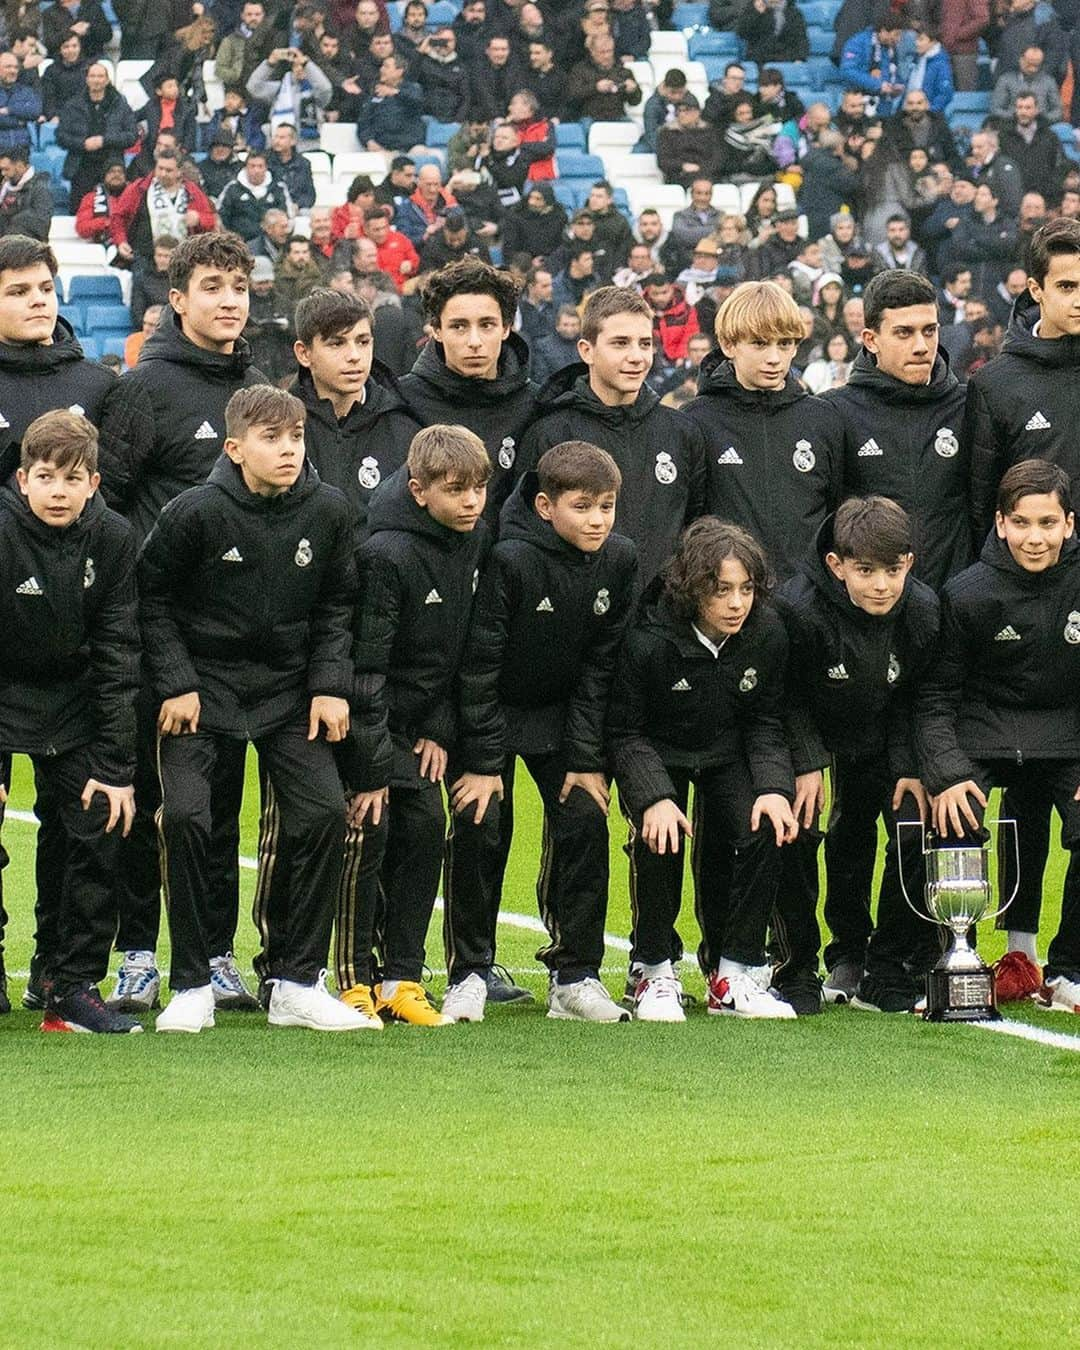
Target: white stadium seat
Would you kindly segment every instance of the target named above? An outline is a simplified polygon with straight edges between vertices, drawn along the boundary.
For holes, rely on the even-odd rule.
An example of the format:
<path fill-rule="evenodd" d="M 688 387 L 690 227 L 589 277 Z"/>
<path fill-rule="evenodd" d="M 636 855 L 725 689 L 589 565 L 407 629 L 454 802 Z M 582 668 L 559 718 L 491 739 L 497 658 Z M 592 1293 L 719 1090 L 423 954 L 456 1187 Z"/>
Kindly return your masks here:
<path fill-rule="evenodd" d="M 330 123 L 324 122 L 320 130 L 320 148 L 332 155 L 345 152 L 355 152 L 361 149 L 357 136 L 357 124 L 344 122 Z"/>
<path fill-rule="evenodd" d="M 629 150 L 640 138 L 640 129 L 634 122 L 612 122 L 594 121 L 591 126 L 588 135 L 588 151 L 592 154 L 603 155 L 607 148 L 620 151 Z"/>
<path fill-rule="evenodd" d="M 368 174 L 374 183 L 381 183 L 387 172 L 387 157 L 381 152 L 355 151 L 340 153 L 334 156 L 333 171 L 334 181 L 347 183 L 358 174 Z"/>

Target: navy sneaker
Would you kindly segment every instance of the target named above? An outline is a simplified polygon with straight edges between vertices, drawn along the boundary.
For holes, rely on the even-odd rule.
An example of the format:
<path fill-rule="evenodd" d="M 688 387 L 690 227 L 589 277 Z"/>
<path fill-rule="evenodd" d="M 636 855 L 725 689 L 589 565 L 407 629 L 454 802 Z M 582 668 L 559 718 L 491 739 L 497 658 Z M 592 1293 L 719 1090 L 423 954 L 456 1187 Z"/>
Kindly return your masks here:
<path fill-rule="evenodd" d="M 810 970 L 800 970 L 785 974 L 783 979 L 775 982 L 775 989 L 781 1000 L 791 1005 L 799 1017 L 822 1013 L 823 1000 L 822 981 L 817 972 Z"/>
<path fill-rule="evenodd" d="M 851 1007 L 865 1011 L 885 1013 L 913 1013 L 919 994 L 914 983 L 904 978 L 879 976 L 867 973 L 863 976 L 851 1001 Z"/>
<path fill-rule="evenodd" d="M 97 988 L 90 986 L 71 991 L 58 998 L 51 998 L 40 1028 L 46 1032 L 72 1032 L 102 1034 L 139 1034 L 143 1028 L 133 1016 L 116 1011 L 105 1004 Z"/>
<path fill-rule="evenodd" d="M 516 984 L 506 968 L 496 964 L 485 973 L 485 981 L 487 989 L 487 1000 L 493 1003 L 514 1003 L 532 1001 L 534 996 L 531 991 Z"/>

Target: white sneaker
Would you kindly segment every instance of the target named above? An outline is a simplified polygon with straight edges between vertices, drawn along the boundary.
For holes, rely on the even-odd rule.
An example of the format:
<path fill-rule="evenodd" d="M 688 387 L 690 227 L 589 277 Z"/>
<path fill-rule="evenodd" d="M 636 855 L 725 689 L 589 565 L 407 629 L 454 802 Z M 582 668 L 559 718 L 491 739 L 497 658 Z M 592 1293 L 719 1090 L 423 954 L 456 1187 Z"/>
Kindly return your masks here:
<path fill-rule="evenodd" d="M 711 1005 L 710 1010 L 745 1018 L 790 1020 L 796 1018 L 795 1010 L 787 1003 L 761 987 L 759 980 L 750 969 L 712 976 L 715 984 L 711 990 L 716 1002 L 715 1010 Z"/>
<path fill-rule="evenodd" d="M 154 952 L 147 950 L 124 951 L 121 965 L 118 971 L 114 990 L 105 1000 L 106 1006 L 114 1010 L 132 1013 L 146 1012 L 158 1006 L 161 980 L 155 962 Z"/>
<path fill-rule="evenodd" d="M 334 997 L 326 988 L 326 973 L 324 969 L 313 986 L 279 979 L 273 982 L 268 1017 L 271 1026 L 298 1027 L 326 1031 L 346 1031 L 382 1028 L 381 1020 L 372 1019 Z"/>
<path fill-rule="evenodd" d="M 485 1005 L 487 1000 L 487 983 L 479 973 L 472 972 L 464 980 L 449 986 L 443 999 L 442 1006 L 442 1014 L 455 1022 L 479 1023 L 483 1021 Z"/>
<path fill-rule="evenodd" d="M 602 983 L 597 978 L 588 977 L 570 984 L 560 984 L 553 978 L 549 987 L 547 1018 L 586 1021 L 609 1023 L 630 1021 L 630 1012 L 615 1003 Z"/>
<path fill-rule="evenodd" d="M 1044 1009 L 1075 1014 L 1080 1012 L 1080 983 L 1068 979 L 1063 975 L 1045 982 L 1041 991 L 1034 999 L 1036 1005 Z"/>
<path fill-rule="evenodd" d="M 638 985 L 634 1003 L 634 1016 L 636 1020 L 650 1022 L 683 1023 L 687 1020 L 682 1005 L 682 985 L 675 975 L 662 975 L 649 979 L 644 979 Z"/>
<path fill-rule="evenodd" d="M 214 1009 L 214 997 L 211 984 L 176 992 L 156 1019 L 155 1026 L 157 1032 L 171 1032 L 196 1033 L 215 1026 Z"/>

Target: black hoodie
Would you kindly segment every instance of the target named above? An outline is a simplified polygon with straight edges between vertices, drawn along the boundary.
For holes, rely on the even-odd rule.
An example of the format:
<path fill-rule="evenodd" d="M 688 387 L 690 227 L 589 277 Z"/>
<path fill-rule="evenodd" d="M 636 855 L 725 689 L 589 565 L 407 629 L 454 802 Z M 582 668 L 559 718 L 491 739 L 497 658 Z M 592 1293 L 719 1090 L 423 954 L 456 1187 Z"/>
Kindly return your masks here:
<path fill-rule="evenodd" d="M 553 188 L 550 182 L 543 181 L 533 184 L 523 200 L 506 213 L 502 223 L 502 244 L 504 256 L 509 259 L 518 253 L 525 253 L 532 257 L 546 258 L 561 246 L 568 221 L 564 208 L 555 201 Z M 546 210 L 534 211 L 528 206 L 528 198 L 534 191 L 540 193 L 546 203 Z"/>
<path fill-rule="evenodd" d="M 225 408 L 233 393 L 246 386 L 268 383 L 263 374 L 253 367 L 249 343 L 239 337 L 231 355 L 202 349 L 182 333 L 178 314 L 170 310 L 157 330 L 145 341 L 137 365 L 122 376 L 117 397 L 110 401 L 105 426 L 125 453 L 103 453 L 101 462 L 102 486 L 107 502 L 131 521 L 140 540 L 146 537 L 163 506 L 183 490 L 205 482 L 223 449 Z"/>
<path fill-rule="evenodd" d="M 677 617 L 658 577 L 645 593 L 638 621 L 628 634 L 618 659 L 608 715 L 607 738 L 615 777 L 626 809 L 637 819 L 650 805 L 677 795 L 669 771 L 675 768 L 695 774 L 745 755 L 756 794 L 775 793 L 794 798 L 793 771 L 780 720 L 787 646 L 783 624 L 773 609 L 757 603 L 740 632 L 723 640 L 717 657 L 700 642 L 690 621 Z"/>
<path fill-rule="evenodd" d="M 1000 355 L 972 374 L 969 380 L 963 442 L 971 457 L 973 525 L 979 540 L 993 522 L 998 483 L 1008 467 L 1027 458 L 1042 458 L 1057 464 L 1076 482 L 1080 469 L 1080 337 L 1041 339 L 1032 332 L 1041 312 L 1032 297 L 1025 293 L 1016 301 Z"/>
<path fill-rule="evenodd" d="M 975 776 L 973 761 L 1007 760 L 1018 765 L 1032 759 L 1080 760 L 1080 547 L 1075 538 L 1066 540 L 1058 564 L 1042 573 L 1029 573 L 1015 562 L 1005 542 L 994 532 L 988 536 L 979 561 L 948 582 L 942 593 L 941 638 L 938 653 L 924 677 L 915 719 L 916 742 L 925 786 L 932 795 Z"/>
<path fill-rule="evenodd" d="M 162 700 L 197 690 L 201 703 L 200 729 L 251 740 L 305 715 L 312 696 L 351 697 L 350 617 L 355 595 L 355 527 L 345 495 L 320 481 L 316 470 L 306 462 L 295 485 L 283 494 L 267 498 L 249 490 L 238 467 L 222 454 L 205 483 L 179 494 L 162 512 L 142 547 L 139 559 L 140 619 L 146 663 L 155 695 Z"/>
<path fill-rule="evenodd" d="M 364 402 L 355 404 L 344 419 L 338 419 L 329 400 L 318 398 L 310 372 L 301 367 L 294 391 L 307 408 L 305 443 L 308 457 L 324 482 L 343 490 L 353 509 L 360 538 L 365 534 L 371 492 L 405 463 L 409 446 L 420 426 L 406 408 L 393 375 L 376 360 L 364 389 Z"/>
<path fill-rule="evenodd" d="M 616 512 L 616 529 L 634 541 L 638 551 L 639 585 L 645 587 L 671 555 L 683 528 L 705 511 L 705 467 L 701 433 L 678 412 L 662 405 L 656 392 L 644 384 L 633 404 L 613 407 L 603 404 L 590 387 L 586 366 L 579 362 L 555 374 L 540 391 L 541 413 L 526 436 L 521 469 L 534 469 L 544 451 L 567 440 L 585 440 L 611 453 L 623 476 Z"/>
<path fill-rule="evenodd" d="M 3 751 L 53 756 L 87 744 L 92 777 L 117 787 L 132 782 L 135 753 L 134 701 L 139 682 L 139 647 L 136 623 L 135 542 L 130 526 L 94 494 L 77 520 L 65 528 L 53 527 L 37 518 L 17 488 L 0 491 L 0 627 L 6 637 L 0 650 L 0 747 Z"/>
<path fill-rule="evenodd" d="M 528 379 L 529 346 L 514 332 L 503 344 L 495 379 L 490 381 L 461 375 L 447 368 L 442 345 L 430 340 L 419 354 L 411 372 L 400 379 L 399 388 L 407 406 L 424 427 L 439 424 L 461 424 L 483 439 L 493 466 L 484 517 L 494 532 L 502 504 L 507 498 L 521 467 L 517 462 L 523 435 L 537 412 L 537 389 Z"/>
<path fill-rule="evenodd" d="M 919 776 L 912 729 L 912 695 L 935 651 L 939 629 L 939 602 L 933 590 L 909 573 L 899 600 L 886 615 L 872 615 L 852 602 L 843 583 L 829 571 L 824 557 L 833 547 L 833 517 L 828 518 L 819 529 L 813 553 L 778 591 L 774 602 L 787 630 L 789 645 L 786 720 L 796 775 L 826 767 L 834 754 L 846 759 L 884 759 L 895 778 Z"/>
<path fill-rule="evenodd" d="M 615 655 L 631 614 L 636 574 L 636 552 L 630 540 L 613 532 L 597 552 L 588 554 L 561 538 L 533 506 L 540 485 L 534 472 L 520 480 L 501 512 L 500 539 L 481 578 L 460 677 L 462 752 L 466 769 L 480 773 L 501 774 L 508 754 L 546 754 L 565 747 L 568 772 L 600 772 L 604 769 L 603 728 Z"/>
<path fill-rule="evenodd" d="M 382 484 L 369 502 L 368 536 L 356 555 L 360 589 L 354 617 L 353 648 L 356 682 L 350 738 L 359 767 L 348 774 L 353 790 L 374 790 L 389 784 L 416 785 L 418 762 L 411 749 L 417 739 L 428 738 L 449 750 L 458 736 L 453 694 L 482 563 L 490 537 L 483 520 L 470 532 L 459 532 L 443 525 L 415 501 L 408 487 L 408 469 L 403 467 Z"/>
<path fill-rule="evenodd" d="M 840 499 L 842 439 L 837 419 L 819 399 L 805 392 L 790 373 L 779 391 L 746 390 L 737 380 L 732 362 L 717 350 L 703 360 L 698 377 L 699 395 L 683 409 L 683 415 L 697 427 L 705 442 L 707 459 L 707 511 L 747 528 L 764 546 L 776 575 L 782 580 L 791 575 L 810 550 L 818 527 Z"/>
<path fill-rule="evenodd" d="M 57 319 L 51 343 L 14 344 L 0 343 L 0 481 L 6 481 L 18 466 L 21 441 L 29 424 L 45 412 L 63 408 L 83 413 L 95 426 L 101 428 L 106 407 L 120 385 L 117 376 L 100 363 L 86 359 L 67 320 Z M 106 450 L 103 437 L 102 452 Z"/>
<path fill-rule="evenodd" d="M 915 536 L 915 576 L 937 589 L 971 562 L 970 507 L 970 457 L 962 432 L 965 390 L 950 369 L 945 352 L 938 353 L 928 385 L 912 386 L 881 371 L 872 355 L 862 348 L 852 367 L 847 385 L 824 393 L 822 400 L 840 417 L 843 427 L 843 496 L 880 494 L 898 502 L 912 517 Z"/>

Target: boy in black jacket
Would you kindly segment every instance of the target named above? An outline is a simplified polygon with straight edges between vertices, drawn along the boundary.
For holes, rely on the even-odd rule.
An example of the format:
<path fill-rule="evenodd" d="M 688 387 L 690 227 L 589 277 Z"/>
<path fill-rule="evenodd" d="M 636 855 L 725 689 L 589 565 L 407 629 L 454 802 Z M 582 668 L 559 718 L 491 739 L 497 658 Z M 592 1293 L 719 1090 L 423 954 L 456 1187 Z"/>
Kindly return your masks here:
<path fill-rule="evenodd" d="M 770 992 L 765 941 L 782 865 L 781 846 L 795 838 L 798 827 L 790 805 L 794 789 L 791 763 L 780 720 L 787 642 L 781 621 L 767 605 L 767 563 L 760 544 L 739 527 L 705 516 L 688 527 L 664 573 L 644 595 L 641 617 L 629 634 L 617 664 L 608 719 L 608 742 L 621 800 L 630 823 L 630 881 L 633 922 L 631 965 L 640 967 L 634 1013 L 643 1020 L 682 1022 L 681 988 L 672 965 L 682 950 L 674 926 L 680 908 L 682 884 L 681 834 L 695 838 L 691 862 L 702 941 L 698 959 L 708 979 L 708 1011 L 755 1018 L 794 1018 L 795 1010 Z M 693 828 L 685 813 L 691 781 L 695 788 Z"/>
<path fill-rule="evenodd" d="M 699 376 L 699 394 L 681 412 L 699 431 L 706 447 L 708 512 L 741 525 L 763 544 L 776 577 L 789 578 L 810 549 L 819 525 L 839 501 L 842 463 L 842 440 L 837 417 L 817 398 L 807 393 L 789 371 L 805 329 L 796 303 L 774 282 L 746 282 L 735 289 L 716 312 L 715 333 L 721 348 L 704 359 Z"/>
<path fill-rule="evenodd" d="M 354 745 L 360 766 L 347 774 L 355 794 L 349 823 L 361 828 L 369 815 L 376 826 L 388 797 L 391 803 L 381 876 L 386 921 L 382 936 L 384 978 L 374 989 L 376 1011 L 386 1018 L 428 1027 L 452 1024 L 429 1004 L 421 984 L 426 936 L 439 885 L 445 843 L 445 818 L 441 792 L 449 752 L 458 737 L 453 695 L 488 533 L 481 519 L 491 465 L 482 441 L 465 427 L 435 425 L 416 434 L 405 466 L 383 484 L 371 502 L 368 537 L 358 552 L 360 591 L 354 619 L 353 657 L 356 671 Z M 361 985 L 368 987 L 373 976 L 371 954 L 375 896 L 364 893 L 352 922 L 352 951 L 346 956 Z"/>
<path fill-rule="evenodd" d="M 247 743 L 255 744 L 273 787 L 291 854 L 288 907 L 269 936 L 270 1024 L 337 1031 L 376 1025 L 326 992 L 324 967 L 341 868 L 345 807 L 331 745 L 347 735 L 352 678 L 348 656 L 350 604 L 354 597 L 353 528 L 347 501 L 304 461 L 304 406 L 293 396 L 265 385 L 236 393 L 227 405 L 225 451 L 206 484 L 184 492 L 163 511 L 140 555 L 141 627 L 151 683 L 160 703 L 161 832 L 172 955 L 172 999 L 157 1019 L 158 1031 L 196 1033 L 215 1024 L 208 936 L 220 922 L 209 874 L 212 825 L 224 818 L 236 825 Z"/>
<path fill-rule="evenodd" d="M 0 618 L 5 636 L 1 657 L 4 696 L 0 703 L 0 746 L 9 765 L 11 753 L 29 754 L 34 766 L 38 816 L 36 934 L 30 981 L 47 999 L 43 1031 L 140 1032 L 136 1019 L 106 1008 L 95 986 L 105 976 L 115 921 L 112 886 L 121 834 L 129 829 L 134 811 L 133 776 L 135 730 L 132 703 L 138 684 L 134 537 L 127 523 L 106 508 L 97 494 L 97 434 L 85 416 L 58 410 L 35 419 L 23 436 L 17 491 L 9 487 L 0 491 Z M 5 771 L 0 800 L 6 800 L 7 776 Z"/>
<path fill-rule="evenodd" d="M 621 476 L 610 454 L 583 442 L 567 442 L 544 453 L 536 471 L 523 477 L 500 514 L 501 536 L 481 582 L 460 677 L 461 735 L 455 759 L 464 769 L 452 786 L 453 826 L 447 852 L 445 930 L 449 984 L 442 1011 L 456 1021 L 482 1021 L 494 951 L 499 900 L 512 830 L 514 762 L 520 753 L 543 798 L 545 825 L 538 902 L 552 941 L 538 956 L 550 969 L 549 1017 L 606 1022 L 629 1020 L 599 981 L 608 893 L 608 787 L 604 772 L 603 724 L 615 654 L 631 612 L 636 570 L 634 544 L 612 531 Z"/>
<path fill-rule="evenodd" d="M 813 554 L 779 591 L 775 601 L 790 640 L 786 715 L 796 777 L 795 813 L 802 829 L 788 855 L 774 923 L 780 959 L 773 981 L 800 1014 L 820 1012 L 822 993 L 818 970 L 818 814 L 823 804 L 822 770 L 831 769 L 832 805 L 825 847 L 827 885 L 825 915 L 832 937 L 826 952 L 826 998 L 880 1011 L 911 1011 L 919 992 L 913 972 L 926 963 L 919 956 L 937 941 L 929 922 L 920 922 L 904 900 L 897 864 L 897 821 L 926 819 L 928 803 L 919 778 L 911 727 L 913 693 L 933 657 L 938 635 L 938 602 L 933 590 L 913 577 L 912 522 L 900 506 L 884 497 L 849 498 L 820 529 Z M 910 896 L 923 896 L 921 840 L 916 830 L 902 830 L 902 860 Z M 888 834 L 876 929 L 872 924 L 870 906 L 879 818 L 884 818 Z"/>
<path fill-rule="evenodd" d="M 999 486 L 995 530 L 984 546 L 980 560 L 948 583 L 942 595 L 941 648 L 924 681 L 916 709 L 916 739 L 924 786 L 933 798 L 933 825 L 942 840 L 980 838 L 983 811 L 992 787 L 1045 786 L 1062 821 L 1062 844 L 1071 856 L 1063 887 L 1061 923 L 1049 950 L 1042 989 L 1035 1001 L 1048 1008 L 1080 1014 L 1080 694 L 1080 549 L 1075 538 L 1070 483 L 1061 467 L 1036 458 L 1020 462 L 1006 472 Z"/>

